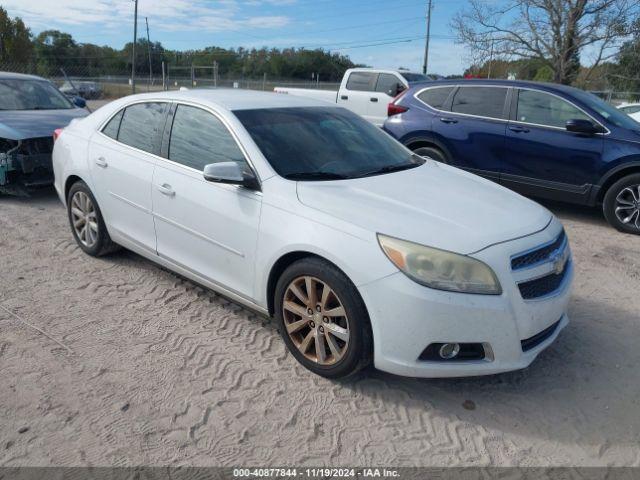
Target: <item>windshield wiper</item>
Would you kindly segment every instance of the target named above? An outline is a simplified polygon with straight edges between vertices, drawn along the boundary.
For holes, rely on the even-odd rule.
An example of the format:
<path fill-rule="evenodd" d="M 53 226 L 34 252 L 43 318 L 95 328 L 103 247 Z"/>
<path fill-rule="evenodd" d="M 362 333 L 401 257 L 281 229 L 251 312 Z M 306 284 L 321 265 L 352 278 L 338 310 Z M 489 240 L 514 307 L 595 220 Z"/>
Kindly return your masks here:
<path fill-rule="evenodd" d="M 352 178 L 348 176 L 343 174 L 328 172 L 324 172 L 321 171 L 317 172 L 298 172 L 286 174 L 285 177 L 290 180 L 336 180 Z"/>
<path fill-rule="evenodd" d="M 388 165 L 375 170 L 369 171 L 358 176 L 360 177 L 364 177 L 376 175 L 380 174 L 396 172 L 410 169 L 418 167 L 424 164 L 424 160 L 423 162 L 414 162 L 402 164 L 394 165 Z"/>

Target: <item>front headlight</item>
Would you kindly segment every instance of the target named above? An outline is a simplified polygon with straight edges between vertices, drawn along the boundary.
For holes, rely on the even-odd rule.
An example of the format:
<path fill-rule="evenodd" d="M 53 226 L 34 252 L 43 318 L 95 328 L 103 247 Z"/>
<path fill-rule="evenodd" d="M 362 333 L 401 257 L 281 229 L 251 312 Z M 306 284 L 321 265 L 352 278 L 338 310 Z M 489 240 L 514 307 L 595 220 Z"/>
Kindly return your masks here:
<path fill-rule="evenodd" d="M 477 294 L 500 295 L 502 291 L 499 281 L 491 268 L 482 262 L 471 257 L 421 245 L 415 243 L 378 234 L 378 240 L 381 247 L 391 262 L 410 278 L 418 283 L 434 289 Z"/>

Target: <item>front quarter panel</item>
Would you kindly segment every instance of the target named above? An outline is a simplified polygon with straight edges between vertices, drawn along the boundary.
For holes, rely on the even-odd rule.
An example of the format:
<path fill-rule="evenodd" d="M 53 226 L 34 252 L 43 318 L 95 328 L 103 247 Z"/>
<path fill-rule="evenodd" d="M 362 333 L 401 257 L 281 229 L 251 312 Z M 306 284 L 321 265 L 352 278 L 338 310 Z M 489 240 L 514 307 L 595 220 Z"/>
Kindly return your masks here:
<path fill-rule="evenodd" d="M 271 180 L 263 184 L 263 204 L 257 254 L 256 289 L 255 297 L 259 305 L 266 307 L 268 303 L 267 288 L 270 272 L 278 260 L 289 253 L 298 252 L 305 252 L 322 257 L 340 268 L 356 286 L 368 283 L 398 271 L 386 257 L 378 245 L 376 234 L 351 225 L 303 205 L 297 199 L 294 182 L 275 177 Z"/>

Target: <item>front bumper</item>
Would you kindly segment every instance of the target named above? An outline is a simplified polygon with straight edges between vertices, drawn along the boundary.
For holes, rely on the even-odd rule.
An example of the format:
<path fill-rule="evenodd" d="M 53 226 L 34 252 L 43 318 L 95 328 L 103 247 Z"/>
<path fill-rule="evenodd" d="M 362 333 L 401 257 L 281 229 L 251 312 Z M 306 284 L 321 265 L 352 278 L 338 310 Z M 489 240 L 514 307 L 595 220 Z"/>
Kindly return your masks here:
<path fill-rule="evenodd" d="M 472 255 L 493 267 L 502 285 L 503 293 L 497 296 L 464 294 L 434 290 L 417 284 L 400 272 L 358 288 L 368 308 L 374 337 L 374 363 L 377 369 L 404 376 L 423 377 L 451 377 L 493 374 L 525 368 L 547 347 L 556 339 L 559 333 L 568 323 L 567 309 L 573 276 L 573 263 L 569 255 L 563 282 L 556 290 L 538 299 L 524 300 L 518 286 L 520 282 L 548 273 L 553 266 L 543 263 L 522 271 L 512 271 L 511 256 L 551 241 L 558 236 L 562 228 L 559 222 L 554 221 L 543 231 L 527 237 L 491 247 Z M 484 360 L 452 361 L 432 361 L 418 360 L 421 354 L 430 343 L 483 343 L 488 354 Z M 551 330 L 530 349 L 523 349 L 522 341 L 535 337 L 547 329 Z"/>

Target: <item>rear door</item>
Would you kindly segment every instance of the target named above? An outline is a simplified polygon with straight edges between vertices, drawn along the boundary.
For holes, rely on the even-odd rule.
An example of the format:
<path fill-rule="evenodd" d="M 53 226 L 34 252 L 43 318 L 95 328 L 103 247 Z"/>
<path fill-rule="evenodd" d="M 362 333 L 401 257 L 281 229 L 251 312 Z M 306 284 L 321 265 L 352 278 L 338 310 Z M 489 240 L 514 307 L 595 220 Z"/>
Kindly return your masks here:
<path fill-rule="evenodd" d="M 173 107 L 164 138 L 162 155 L 167 158 L 158 161 L 153 180 L 153 207 L 158 241 L 157 250 L 159 255 L 235 293 L 249 298 L 253 296 L 255 254 L 262 199 L 262 194 L 239 186 L 208 182 L 203 178 L 203 168 L 208 164 L 233 161 L 240 163 L 243 167 L 250 168 L 244 153 L 233 135 L 221 119 L 209 111 L 195 106 L 180 104 Z"/>
<path fill-rule="evenodd" d="M 155 254 L 156 240 L 151 202 L 151 182 L 159 148 L 159 141 L 169 103 L 145 102 L 131 105 L 117 113 L 104 127 L 101 132 L 97 132 L 92 138 L 90 149 L 89 164 L 94 187 L 94 192 L 106 222 L 114 236 L 122 237 Z"/>
<path fill-rule="evenodd" d="M 345 89 L 340 91 L 338 95 L 337 104 L 348 109 L 370 121 L 373 121 L 369 113 L 369 107 L 371 100 L 374 96 L 378 77 L 378 73 L 365 71 L 350 72 Z"/>
<path fill-rule="evenodd" d="M 434 136 L 445 148 L 451 164 L 458 167 L 497 181 L 499 177 L 504 147 L 506 126 L 508 116 L 507 99 L 510 88 L 498 86 L 459 86 L 433 120 L 432 129 Z"/>
<path fill-rule="evenodd" d="M 370 94 L 367 114 L 367 118 L 373 123 L 378 126 L 382 126 L 387 118 L 388 105 L 397 94 L 399 85 L 406 86 L 399 76 L 388 73 L 380 73 L 377 79 L 375 91 Z"/>
<path fill-rule="evenodd" d="M 573 133 L 566 130 L 566 122 L 571 119 L 584 119 L 597 123 L 594 119 L 569 101 L 551 93 L 532 89 L 518 89 L 514 94 L 512 118 L 508 125 L 501 180 L 504 185 L 523 193 L 555 199 L 579 202 L 587 201 L 590 191 L 590 185 L 594 183 L 593 172 L 597 171 L 601 162 L 604 140 L 602 134 L 586 135 Z"/>

